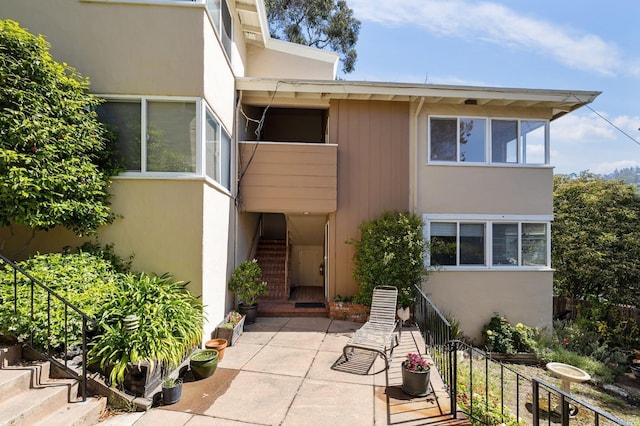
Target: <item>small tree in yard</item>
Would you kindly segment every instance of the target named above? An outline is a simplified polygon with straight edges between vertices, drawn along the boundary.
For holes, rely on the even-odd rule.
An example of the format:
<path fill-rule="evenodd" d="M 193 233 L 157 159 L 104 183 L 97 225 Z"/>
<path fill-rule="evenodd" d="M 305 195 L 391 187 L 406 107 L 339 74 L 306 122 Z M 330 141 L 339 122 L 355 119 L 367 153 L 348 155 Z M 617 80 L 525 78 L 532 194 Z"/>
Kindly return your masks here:
<path fill-rule="evenodd" d="M 640 201 L 634 185 L 627 185 L 620 181 L 608 181 L 588 173 L 582 173 L 579 177 L 573 178 L 561 175 L 554 176 L 554 222 L 552 228 L 552 265 L 555 269 L 554 278 L 554 290 L 558 295 L 585 299 L 590 297 L 603 298 L 612 303 L 640 305 Z"/>
<path fill-rule="evenodd" d="M 386 211 L 380 217 L 367 222 L 363 222 L 360 227 L 361 239 L 349 241 L 355 248 L 353 277 L 360 283 L 360 290 L 353 300 L 357 302 L 370 306 L 374 287 L 384 285 L 390 285 L 398 288 L 398 305 L 409 306 L 414 303 L 414 285 L 420 284 L 423 277 L 427 275 L 427 271 L 424 266 L 424 256 L 427 244 L 422 233 L 423 222 L 421 217 L 413 214 Z"/>
<path fill-rule="evenodd" d="M 49 45 L 43 37 L 31 34 L 12 20 L 0 21 L 0 226 L 25 225 L 33 230 L 47 230 L 60 225 L 80 235 L 90 234 L 102 225 L 112 222 L 115 216 L 110 212 L 108 188 L 111 176 L 118 170 L 114 147 L 93 109 L 101 102 L 88 92 L 89 81 L 66 64 L 55 62 L 49 52 Z"/>

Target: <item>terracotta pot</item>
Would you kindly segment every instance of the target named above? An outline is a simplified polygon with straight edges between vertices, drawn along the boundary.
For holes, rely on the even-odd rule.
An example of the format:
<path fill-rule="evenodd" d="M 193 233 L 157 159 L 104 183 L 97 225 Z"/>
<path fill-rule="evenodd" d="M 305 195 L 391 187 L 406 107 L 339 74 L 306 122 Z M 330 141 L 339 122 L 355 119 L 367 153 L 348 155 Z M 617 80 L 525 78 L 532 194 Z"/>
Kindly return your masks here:
<path fill-rule="evenodd" d="M 214 339 L 207 341 L 205 344 L 205 348 L 208 349 L 214 349 L 218 350 L 218 360 L 220 361 L 223 359 L 225 350 L 229 342 L 225 339 Z"/>

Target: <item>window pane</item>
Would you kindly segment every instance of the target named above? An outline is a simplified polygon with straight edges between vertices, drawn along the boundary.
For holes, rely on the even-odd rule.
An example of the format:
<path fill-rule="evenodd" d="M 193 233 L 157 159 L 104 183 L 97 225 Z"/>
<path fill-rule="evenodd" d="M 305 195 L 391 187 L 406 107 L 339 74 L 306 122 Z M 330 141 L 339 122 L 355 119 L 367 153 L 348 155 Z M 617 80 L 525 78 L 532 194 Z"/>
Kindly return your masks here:
<path fill-rule="evenodd" d="M 196 110 L 194 102 L 147 102 L 147 170 L 165 172 L 194 172 L 196 161 Z"/>
<path fill-rule="evenodd" d="M 456 161 L 457 155 L 456 156 L 457 134 L 456 128 L 457 124 L 457 119 L 451 119 L 431 118 L 430 123 L 430 136 L 431 160 L 436 161 Z"/>
<path fill-rule="evenodd" d="M 141 145 L 140 141 L 141 131 L 141 105 L 140 101 L 120 101 L 116 102 L 109 101 L 98 106 L 96 110 L 101 121 L 107 124 L 108 129 L 115 134 L 116 142 L 118 151 L 123 160 L 124 166 L 127 171 L 141 171 Z"/>
<path fill-rule="evenodd" d="M 517 120 L 492 120 L 491 124 L 492 162 L 497 163 L 517 163 L 518 159 L 517 152 Z"/>
<path fill-rule="evenodd" d="M 220 0 L 206 0 L 206 5 L 215 27 L 218 32 L 220 32 Z"/>
<path fill-rule="evenodd" d="M 547 252 L 546 245 L 547 239 L 546 232 L 547 226 L 544 224 L 523 223 L 522 226 L 522 265 L 533 265 L 544 266 L 548 264 L 547 259 Z"/>
<path fill-rule="evenodd" d="M 226 1 L 224 1 L 221 10 L 221 29 L 220 34 L 222 41 L 223 46 L 228 57 L 231 58 L 232 27 L 232 19 Z"/>
<path fill-rule="evenodd" d="M 216 181 L 220 183 L 220 169 L 219 165 L 220 147 L 219 124 L 209 111 L 207 110 L 206 118 L 205 137 L 205 161 L 206 175 Z"/>
<path fill-rule="evenodd" d="M 493 252 L 493 265 L 509 265 L 518 266 L 518 224 L 493 224 L 492 230 L 493 232 L 493 240 L 492 244 Z"/>
<path fill-rule="evenodd" d="M 481 119 L 461 118 L 459 131 L 460 135 L 460 156 L 459 160 L 465 162 L 485 162 L 485 155 L 486 119 Z"/>
<path fill-rule="evenodd" d="M 231 139 L 223 129 L 222 134 L 221 157 L 221 178 L 220 183 L 226 188 L 230 190 L 231 189 L 230 180 L 231 154 Z"/>
<path fill-rule="evenodd" d="M 430 228 L 431 239 L 430 240 L 430 253 L 431 265 L 457 265 L 456 258 L 457 250 L 456 246 L 457 228 L 457 223 L 452 223 L 432 222 Z"/>
<path fill-rule="evenodd" d="M 545 130 L 546 126 L 544 121 L 521 121 L 521 135 L 524 157 L 523 162 L 529 164 L 545 164 Z"/>
<path fill-rule="evenodd" d="M 485 252 L 484 254 L 485 240 L 484 234 L 485 232 L 485 228 L 484 224 L 460 224 L 460 265 L 485 265 Z"/>

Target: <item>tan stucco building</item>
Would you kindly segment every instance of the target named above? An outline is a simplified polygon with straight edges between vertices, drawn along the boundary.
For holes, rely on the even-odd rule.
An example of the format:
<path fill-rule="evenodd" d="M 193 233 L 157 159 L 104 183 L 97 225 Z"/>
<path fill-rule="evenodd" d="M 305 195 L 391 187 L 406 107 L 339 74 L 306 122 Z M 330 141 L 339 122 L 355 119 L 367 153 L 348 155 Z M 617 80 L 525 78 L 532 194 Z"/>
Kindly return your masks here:
<path fill-rule="evenodd" d="M 469 87 L 347 81 L 335 79 L 338 57 L 334 54 L 269 38 L 263 0 L 3 0 L 0 19 L 14 19 L 31 32 L 45 35 L 55 60 L 67 62 L 91 80 L 91 90 L 108 101 L 99 110 L 100 117 L 119 131 L 118 140 L 128 170 L 113 179 L 113 211 L 123 217 L 99 232 L 101 243 L 113 243 L 121 255 L 135 254 L 134 268 L 151 272 L 167 272 L 190 283 L 190 289 L 201 296 L 208 312 L 207 334 L 233 305 L 233 295 L 225 288 L 234 266 L 255 255 L 261 239 L 286 241 L 283 292 L 302 286 L 321 288 L 324 300 L 356 294 L 358 286 L 351 277 L 353 248 L 345 242 L 358 236 L 358 225 L 386 210 L 410 211 L 424 216 L 426 238 L 447 250 L 425 258 L 426 265 L 439 264 L 423 287 L 437 305 L 458 319 L 466 334 L 474 338 L 496 310 L 513 321 L 536 326 L 551 325 L 552 269 L 550 262 L 550 228 L 553 217 L 549 122 L 594 100 L 598 92 Z M 57 250 L 78 240 L 64 230 L 39 234 L 31 247 L 40 251 Z M 20 240 L 19 232 L 13 239 L 3 236 L 9 253 Z"/>

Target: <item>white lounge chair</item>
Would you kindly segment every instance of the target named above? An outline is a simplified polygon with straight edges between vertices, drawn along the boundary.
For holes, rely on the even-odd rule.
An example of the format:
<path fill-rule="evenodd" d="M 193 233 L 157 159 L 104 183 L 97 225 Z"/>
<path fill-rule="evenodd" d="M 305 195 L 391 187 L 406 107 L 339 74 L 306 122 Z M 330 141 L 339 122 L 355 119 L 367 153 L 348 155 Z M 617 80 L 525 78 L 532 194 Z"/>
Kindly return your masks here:
<path fill-rule="evenodd" d="M 382 356 L 385 363 L 384 372 L 388 375 L 388 369 L 391 363 L 393 354 L 393 349 L 399 345 L 401 339 L 402 325 L 401 320 L 396 320 L 397 288 L 392 286 L 379 286 L 374 288 L 370 313 L 368 321 L 359 329 L 358 329 L 343 348 L 344 359 L 348 362 L 353 355 L 355 349 L 373 352 Z"/>

